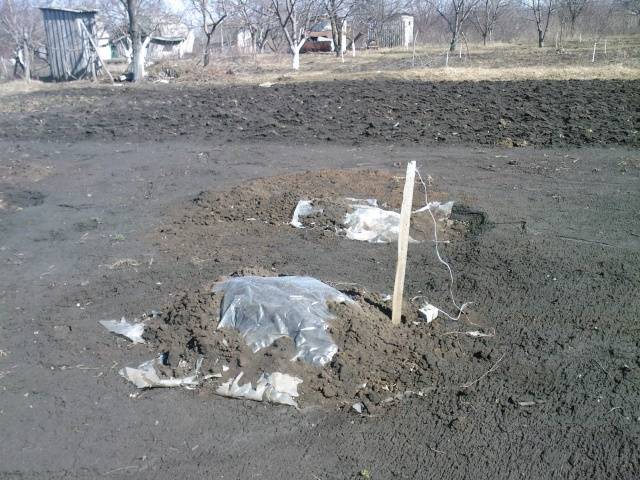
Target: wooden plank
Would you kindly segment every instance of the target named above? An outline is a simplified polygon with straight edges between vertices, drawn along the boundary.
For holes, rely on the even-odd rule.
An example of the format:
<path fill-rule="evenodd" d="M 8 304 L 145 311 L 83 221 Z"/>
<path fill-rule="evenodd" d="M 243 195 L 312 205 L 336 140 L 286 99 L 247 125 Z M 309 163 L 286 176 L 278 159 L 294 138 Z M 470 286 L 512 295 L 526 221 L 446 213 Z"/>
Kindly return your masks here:
<path fill-rule="evenodd" d="M 416 161 L 410 161 L 407 166 L 406 174 L 400 218 L 400 223 L 398 241 L 398 256 L 393 294 L 392 311 L 392 325 L 399 325 L 401 321 L 403 295 L 405 276 L 411 215 L 416 165 Z"/>
<path fill-rule="evenodd" d="M 108 76 L 112 83 L 114 83 L 114 80 L 102 58 L 100 55 L 98 48 L 93 39 L 93 38 L 82 20 L 78 19 L 78 22 L 80 26 L 88 36 L 88 39 L 95 52 L 97 57 L 99 60 L 104 70 Z"/>

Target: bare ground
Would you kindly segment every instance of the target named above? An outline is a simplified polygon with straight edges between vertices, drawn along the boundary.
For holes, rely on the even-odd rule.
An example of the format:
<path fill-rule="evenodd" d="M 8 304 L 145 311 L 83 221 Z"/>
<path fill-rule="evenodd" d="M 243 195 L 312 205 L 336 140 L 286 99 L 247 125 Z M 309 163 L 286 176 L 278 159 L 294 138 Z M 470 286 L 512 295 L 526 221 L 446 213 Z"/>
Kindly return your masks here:
<path fill-rule="evenodd" d="M 76 113 L 60 102 L 25 113 L 2 114 L 0 205 L 0 320 L 0 429 L 3 433 L 0 475 L 7 478 L 176 478 L 358 478 L 365 469 L 372 478 L 637 478 L 639 473 L 640 389 L 637 320 L 640 304 L 639 157 L 627 133 L 637 129 L 637 85 L 624 82 L 612 90 L 626 92 L 626 106 L 594 85 L 584 96 L 606 102 L 590 115 L 591 122 L 610 122 L 594 129 L 601 147 L 571 136 L 565 145 L 592 145 L 579 148 L 494 148 L 467 137 L 462 146 L 404 137 L 357 134 L 340 114 L 334 132 L 346 132 L 339 143 L 331 144 L 287 120 L 291 133 L 266 142 L 221 121 L 176 139 L 165 133 L 182 127 L 180 108 L 166 109 L 166 116 L 135 127 L 145 113 L 125 98 L 165 102 L 156 89 L 132 89 L 131 98 L 92 93 L 103 104 L 100 116 Z M 473 327 L 465 324 L 436 323 L 428 332 L 437 348 L 424 352 L 419 367 L 427 373 L 428 395 L 395 403 L 370 417 L 332 408 L 293 409 L 218 398 L 205 389 L 152 391 L 132 398 L 133 388 L 116 375 L 119 368 L 149 359 L 149 352 L 108 334 L 95 322 L 104 318 L 131 317 L 175 301 L 176 295 L 202 287 L 217 277 L 250 265 L 337 282 L 353 282 L 385 292 L 392 287 L 394 245 L 364 246 L 317 230 L 300 231 L 277 225 L 231 222 L 228 229 L 182 220 L 198 211 L 192 200 L 219 196 L 248 180 L 322 169 L 378 169 L 402 176 L 398 163 L 417 159 L 422 172 L 432 175 L 434 189 L 484 212 L 492 227 L 454 242 L 444 250 L 457 274 L 457 296 L 475 302 L 474 311 L 495 336 L 479 339 L 447 332 Z M 411 296 L 427 292 L 446 305 L 446 277 L 428 248 L 411 248 L 407 288 Z M 548 146 L 534 119 L 545 108 L 558 108 L 551 101 L 528 108 L 533 117 L 519 117 L 512 130 L 530 135 L 530 145 Z M 193 106 L 210 98 L 209 111 L 233 90 L 182 90 L 177 104 Z M 250 120 L 273 108 L 282 92 L 268 90 L 265 103 L 243 110 Z M 18 132 L 17 121 L 40 118 L 51 129 Z M 443 133 L 450 139 L 464 115 L 459 114 Z M 407 86 L 406 97 L 416 96 L 430 84 Z M 86 135 L 86 128 L 120 132 L 114 140 L 109 133 Z M 382 91 L 366 105 L 382 108 Z M 371 95 L 366 82 L 354 99 Z M 34 94 L 24 100 L 39 102 L 48 95 Z"/>

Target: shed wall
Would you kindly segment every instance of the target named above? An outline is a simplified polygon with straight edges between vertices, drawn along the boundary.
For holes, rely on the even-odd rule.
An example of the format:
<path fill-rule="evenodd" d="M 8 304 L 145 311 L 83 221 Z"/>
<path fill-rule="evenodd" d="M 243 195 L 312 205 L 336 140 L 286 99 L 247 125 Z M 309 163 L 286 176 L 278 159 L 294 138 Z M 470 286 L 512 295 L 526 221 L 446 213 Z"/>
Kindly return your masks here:
<path fill-rule="evenodd" d="M 90 35 L 95 35 L 95 14 L 91 12 L 79 12 L 51 9 L 42 9 L 47 43 L 47 54 L 52 78 L 57 81 L 80 79 L 92 75 L 95 71 L 95 61 L 91 45 L 86 32 L 78 25 L 78 21 L 83 22 Z"/>

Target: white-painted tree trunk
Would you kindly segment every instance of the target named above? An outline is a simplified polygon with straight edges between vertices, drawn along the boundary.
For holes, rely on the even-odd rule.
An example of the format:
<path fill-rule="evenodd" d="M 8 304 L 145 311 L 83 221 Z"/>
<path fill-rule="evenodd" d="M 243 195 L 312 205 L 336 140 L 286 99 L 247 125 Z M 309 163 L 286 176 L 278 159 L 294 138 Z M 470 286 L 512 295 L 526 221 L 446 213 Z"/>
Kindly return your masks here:
<path fill-rule="evenodd" d="M 133 49 L 133 63 L 132 67 L 133 79 L 131 79 L 135 82 L 144 80 L 145 76 L 145 64 L 146 60 L 147 48 L 149 44 L 151 39 L 151 35 L 148 35 L 145 40 L 141 42 L 139 47 Z"/>
<path fill-rule="evenodd" d="M 293 53 L 292 66 L 293 70 L 299 70 L 300 64 L 300 56 L 299 49 L 293 51 Z"/>

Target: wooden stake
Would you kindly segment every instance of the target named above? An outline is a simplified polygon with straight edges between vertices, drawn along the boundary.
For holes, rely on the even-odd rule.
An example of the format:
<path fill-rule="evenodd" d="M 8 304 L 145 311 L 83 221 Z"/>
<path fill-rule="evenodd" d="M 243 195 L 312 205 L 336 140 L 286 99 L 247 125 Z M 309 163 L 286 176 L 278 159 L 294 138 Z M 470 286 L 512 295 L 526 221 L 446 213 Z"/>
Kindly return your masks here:
<path fill-rule="evenodd" d="M 415 68 L 415 57 L 416 45 L 416 41 L 418 34 L 418 32 L 416 32 L 413 38 L 413 43 L 412 48 L 413 46 L 412 61 L 412 68 Z"/>
<path fill-rule="evenodd" d="M 398 256 L 392 303 L 392 325 L 399 325 L 401 321 L 403 295 L 407 257 L 410 223 L 415 176 L 416 165 L 416 161 L 410 161 L 407 166 L 406 174 L 400 218 L 400 222 L 398 240 Z"/>

